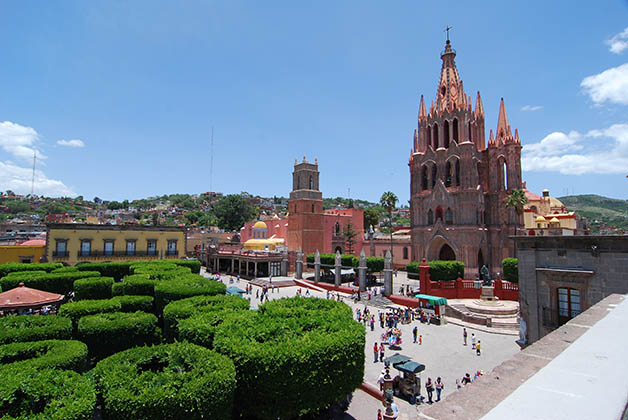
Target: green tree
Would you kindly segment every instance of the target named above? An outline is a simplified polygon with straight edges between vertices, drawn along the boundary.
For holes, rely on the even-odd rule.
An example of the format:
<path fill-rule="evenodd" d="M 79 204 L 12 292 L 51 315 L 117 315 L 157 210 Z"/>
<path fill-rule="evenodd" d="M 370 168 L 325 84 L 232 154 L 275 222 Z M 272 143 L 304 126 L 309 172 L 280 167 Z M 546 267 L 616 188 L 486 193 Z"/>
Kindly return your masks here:
<path fill-rule="evenodd" d="M 238 194 L 232 194 L 224 197 L 214 205 L 214 211 L 217 221 L 217 225 L 222 229 L 229 231 L 237 231 L 242 227 L 244 223 L 250 220 L 254 217 L 254 211 L 248 199 Z"/>
<path fill-rule="evenodd" d="M 368 231 L 369 227 L 372 226 L 376 227 L 378 225 L 380 216 L 379 212 L 376 208 L 372 207 L 368 208 L 364 211 L 364 231 Z"/>
<path fill-rule="evenodd" d="M 507 195 L 505 206 L 507 208 L 514 208 L 518 215 L 522 215 L 524 206 L 528 203 L 528 200 L 523 189 L 514 189 L 511 193 Z"/>
<path fill-rule="evenodd" d="M 380 204 L 389 214 L 390 231 L 391 249 L 390 247 L 391 256 L 392 258 L 393 250 L 393 232 L 394 230 L 392 224 L 392 213 L 398 201 L 397 197 L 392 191 L 388 191 L 383 193 L 380 199 Z"/>

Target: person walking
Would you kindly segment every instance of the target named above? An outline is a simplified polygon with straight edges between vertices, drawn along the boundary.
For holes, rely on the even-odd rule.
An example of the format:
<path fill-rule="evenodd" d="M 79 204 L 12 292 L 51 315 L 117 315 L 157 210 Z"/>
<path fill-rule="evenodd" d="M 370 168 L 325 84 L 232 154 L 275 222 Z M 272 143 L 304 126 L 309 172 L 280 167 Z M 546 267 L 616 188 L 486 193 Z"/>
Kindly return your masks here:
<path fill-rule="evenodd" d="M 476 355 L 479 356 L 481 355 L 481 342 L 482 341 L 478 340 L 476 348 Z"/>
<path fill-rule="evenodd" d="M 379 346 L 380 354 L 380 362 L 384 363 L 384 359 L 385 349 L 383 341 L 381 344 L 380 342 L 380 348 Z"/>
<path fill-rule="evenodd" d="M 466 328 L 463 328 L 463 345 L 466 346 L 467 344 L 467 332 Z"/>
<path fill-rule="evenodd" d="M 377 420 L 383 420 L 381 409 L 378 409 L 377 416 Z"/>
<path fill-rule="evenodd" d="M 377 363 L 378 361 L 378 350 L 379 350 L 377 342 L 375 342 L 374 345 L 373 349 L 374 353 L 374 363 Z"/>
<path fill-rule="evenodd" d="M 422 345 L 422 335 L 419 335 L 419 345 Z"/>
<path fill-rule="evenodd" d="M 472 349 L 475 349 L 476 347 L 476 338 L 474 333 L 472 333 L 471 337 Z"/>
<path fill-rule="evenodd" d="M 418 327 L 416 326 L 415 325 L 412 331 L 413 335 L 413 342 L 416 343 L 417 343 Z"/>
<path fill-rule="evenodd" d="M 371 315 L 370 323 L 370 327 L 371 331 L 374 331 L 375 320 L 374 315 Z"/>
<path fill-rule="evenodd" d="M 442 382 L 440 377 L 438 377 L 435 383 L 435 388 L 437 396 L 436 401 L 437 402 L 439 402 L 441 398 L 440 398 L 442 390 L 444 389 L 444 385 Z"/>
<path fill-rule="evenodd" d="M 428 379 L 425 385 L 428 396 L 428 403 L 431 404 L 433 403 L 433 399 L 432 401 L 433 395 L 433 391 L 434 389 L 433 384 L 430 377 Z"/>

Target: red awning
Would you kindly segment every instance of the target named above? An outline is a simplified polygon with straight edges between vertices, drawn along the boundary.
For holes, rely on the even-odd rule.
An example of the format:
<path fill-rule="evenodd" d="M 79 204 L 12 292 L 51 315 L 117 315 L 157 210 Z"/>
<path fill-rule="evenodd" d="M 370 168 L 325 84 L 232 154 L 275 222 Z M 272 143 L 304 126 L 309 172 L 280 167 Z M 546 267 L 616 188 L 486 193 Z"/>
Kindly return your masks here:
<path fill-rule="evenodd" d="M 37 307 L 61 302 L 64 298 L 64 295 L 52 293 L 26 287 L 21 282 L 18 287 L 9 290 L 0 294 L 0 310 Z"/>

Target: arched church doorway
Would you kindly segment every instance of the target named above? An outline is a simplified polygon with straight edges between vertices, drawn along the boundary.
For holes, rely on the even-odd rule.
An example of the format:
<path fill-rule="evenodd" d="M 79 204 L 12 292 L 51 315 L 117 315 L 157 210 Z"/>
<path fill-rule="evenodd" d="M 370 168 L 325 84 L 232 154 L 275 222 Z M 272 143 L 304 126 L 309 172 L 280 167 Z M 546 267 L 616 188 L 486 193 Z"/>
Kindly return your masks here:
<path fill-rule="evenodd" d="M 438 259 L 441 260 L 445 261 L 456 260 L 455 252 L 453 250 L 448 244 L 443 244 L 439 252 L 439 256 Z"/>

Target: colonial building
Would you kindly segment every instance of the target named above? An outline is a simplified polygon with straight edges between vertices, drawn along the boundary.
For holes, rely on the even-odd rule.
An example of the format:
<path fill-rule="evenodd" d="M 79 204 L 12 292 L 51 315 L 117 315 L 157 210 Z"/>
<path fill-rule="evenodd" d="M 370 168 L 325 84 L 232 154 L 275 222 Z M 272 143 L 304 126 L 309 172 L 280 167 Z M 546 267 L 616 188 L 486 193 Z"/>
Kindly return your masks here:
<path fill-rule="evenodd" d="M 422 95 L 418 115 L 418 126 L 414 133 L 414 142 L 409 161 L 411 180 L 411 231 L 413 260 L 459 260 L 465 262 L 465 276 L 474 278 L 484 264 L 494 273 L 501 272 L 501 259 L 514 255 L 514 242 L 508 237 L 515 234 L 523 222 L 514 209 L 506 209 L 505 202 L 508 192 L 522 187 L 520 158 L 521 144 L 517 130 L 512 131 L 507 117 L 503 98 L 500 104 L 498 121 L 495 134 L 491 128 L 487 145 L 485 138 L 485 115 L 479 91 L 473 107 L 471 97 L 466 94 L 455 61 L 456 53 L 448 39 L 441 55 L 442 66 L 435 99 L 428 111 Z"/>
<path fill-rule="evenodd" d="M 528 203 L 524 207 L 524 235 L 535 236 L 578 235 L 589 234 L 589 229 L 586 222 L 580 215 L 573 211 L 568 211 L 562 202 L 555 197 L 551 197 L 547 189 L 543 190 L 542 197 L 527 190 L 524 181 L 523 186 Z"/>

